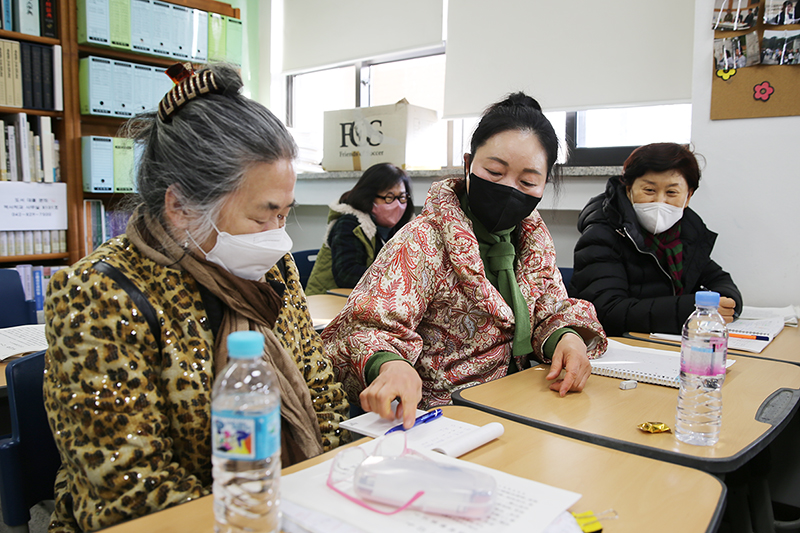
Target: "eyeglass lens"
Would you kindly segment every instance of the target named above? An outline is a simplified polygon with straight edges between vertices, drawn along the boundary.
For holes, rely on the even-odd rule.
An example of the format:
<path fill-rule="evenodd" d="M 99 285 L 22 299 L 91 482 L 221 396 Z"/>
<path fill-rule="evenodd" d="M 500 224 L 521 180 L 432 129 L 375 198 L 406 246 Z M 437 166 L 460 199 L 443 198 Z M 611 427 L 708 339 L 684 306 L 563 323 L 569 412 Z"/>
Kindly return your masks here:
<path fill-rule="evenodd" d="M 377 196 L 383 199 L 386 204 L 390 204 L 397 200 L 401 203 L 406 203 L 408 199 L 408 195 L 404 194 L 396 196 L 391 193 L 383 196 Z"/>

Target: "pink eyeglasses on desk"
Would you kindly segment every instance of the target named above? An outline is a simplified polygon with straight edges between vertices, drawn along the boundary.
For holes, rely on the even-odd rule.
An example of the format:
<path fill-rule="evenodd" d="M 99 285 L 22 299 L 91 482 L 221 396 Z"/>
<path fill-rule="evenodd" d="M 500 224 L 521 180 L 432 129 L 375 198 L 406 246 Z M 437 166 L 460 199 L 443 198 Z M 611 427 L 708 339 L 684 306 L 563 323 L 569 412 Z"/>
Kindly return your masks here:
<path fill-rule="evenodd" d="M 497 491 L 496 481 L 493 476 L 462 465 L 444 461 L 433 460 L 407 447 L 406 432 L 393 432 L 378 438 L 374 452 L 368 453 L 362 447 L 343 449 L 333 460 L 326 485 L 353 503 L 382 515 L 392 515 L 410 508 L 423 512 L 474 519 L 486 518 L 493 509 Z M 376 508 L 363 500 L 369 500 L 390 506 L 395 509 L 385 510 Z M 345 491 L 343 482 L 350 482 L 355 496 Z"/>
<path fill-rule="evenodd" d="M 405 433 L 397 432 L 378 438 L 375 450 L 370 455 L 361 447 L 348 448 L 339 452 L 333 460 L 326 484 L 330 488 L 350 501 L 372 511 L 385 515 L 391 515 L 401 512 L 409 507 L 424 494 L 424 491 L 417 491 L 411 498 L 396 509 L 389 511 L 376 508 L 355 496 L 349 494 L 336 486 L 346 482 L 353 482 L 357 468 L 369 461 L 381 461 L 386 458 L 399 458 L 407 455 L 417 461 L 428 461 L 425 457 L 408 448 Z"/>

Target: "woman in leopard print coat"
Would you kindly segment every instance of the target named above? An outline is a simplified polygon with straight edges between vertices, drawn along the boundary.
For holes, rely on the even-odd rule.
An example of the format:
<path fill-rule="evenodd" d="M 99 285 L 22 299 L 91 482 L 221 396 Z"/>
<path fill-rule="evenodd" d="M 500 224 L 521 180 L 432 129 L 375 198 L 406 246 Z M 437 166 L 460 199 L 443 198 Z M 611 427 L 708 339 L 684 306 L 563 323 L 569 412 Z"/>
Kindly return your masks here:
<path fill-rule="evenodd" d="M 214 89 L 181 104 L 172 101 L 159 119 L 152 113 L 138 117 L 128 132 L 146 145 L 136 176 L 141 199 L 124 235 L 110 240 L 93 253 L 54 276 L 49 285 L 45 311 L 48 342 L 44 389 L 45 407 L 62 460 L 55 487 L 56 508 L 49 531 L 93 531 L 211 493 L 211 388 L 215 374 L 225 363 L 224 339 L 230 331 L 249 329 L 263 332 L 267 339 L 266 358 L 277 375 L 281 393 L 283 467 L 335 447 L 346 437 L 338 427 L 349 407 L 312 325 L 294 261 L 277 246 L 246 252 L 211 254 L 227 237 L 279 235 L 294 200 L 294 174 L 291 163 L 297 149 L 288 133 L 268 110 L 238 94 L 241 78 L 228 67 L 212 66 Z M 259 280 L 247 275 L 239 260 L 250 254 L 253 264 L 264 266 Z M 198 82 L 196 74 L 184 85 Z"/>

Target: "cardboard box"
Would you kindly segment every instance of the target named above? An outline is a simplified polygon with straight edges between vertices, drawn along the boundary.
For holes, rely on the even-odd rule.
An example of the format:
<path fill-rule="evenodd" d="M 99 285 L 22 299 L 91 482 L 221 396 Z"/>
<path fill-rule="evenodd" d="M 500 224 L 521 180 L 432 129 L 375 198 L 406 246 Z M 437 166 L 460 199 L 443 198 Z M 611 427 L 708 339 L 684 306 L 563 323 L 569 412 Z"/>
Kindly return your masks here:
<path fill-rule="evenodd" d="M 388 162 L 406 170 L 422 170 L 439 169 L 442 156 L 440 149 L 442 144 L 436 137 L 437 111 L 411 105 L 404 99 L 395 104 L 324 112 L 324 141 L 322 166 L 327 171 L 365 170 L 375 163 Z"/>

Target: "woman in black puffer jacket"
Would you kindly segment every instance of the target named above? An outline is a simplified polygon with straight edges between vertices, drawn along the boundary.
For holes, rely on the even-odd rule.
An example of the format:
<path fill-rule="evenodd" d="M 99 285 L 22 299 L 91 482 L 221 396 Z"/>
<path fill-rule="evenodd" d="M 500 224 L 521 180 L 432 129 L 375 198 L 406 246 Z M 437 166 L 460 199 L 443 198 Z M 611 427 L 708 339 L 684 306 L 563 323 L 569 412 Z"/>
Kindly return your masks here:
<path fill-rule="evenodd" d="M 608 336 L 618 336 L 627 331 L 643 332 L 680 333 L 682 324 L 694 309 L 694 292 L 707 289 L 721 293 L 720 312 L 728 323 L 742 311 L 742 297 L 731 276 L 709 257 L 717 235 L 706 228 L 702 220 L 687 204 L 699 185 L 700 173 L 694 154 L 683 146 L 672 143 L 657 143 L 639 147 L 624 163 L 622 176 L 609 178 L 604 193 L 591 199 L 580 214 L 578 228 L 581 233 L 574 252 L 574 272 L 569 287 L 569 296 L 591 301 Z"/>

